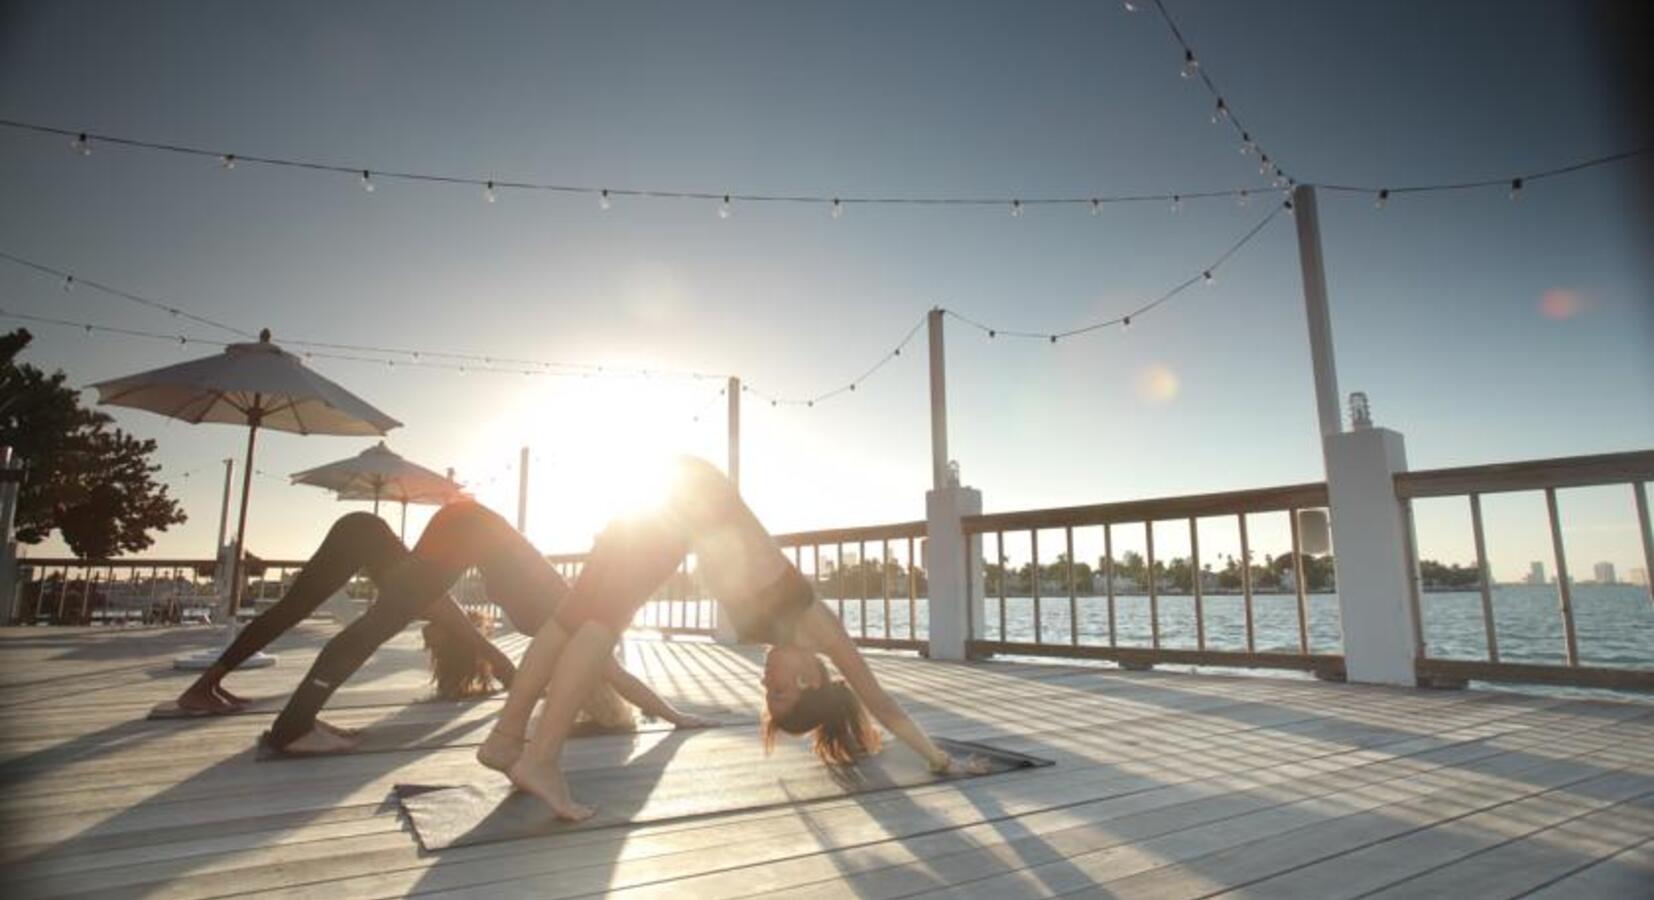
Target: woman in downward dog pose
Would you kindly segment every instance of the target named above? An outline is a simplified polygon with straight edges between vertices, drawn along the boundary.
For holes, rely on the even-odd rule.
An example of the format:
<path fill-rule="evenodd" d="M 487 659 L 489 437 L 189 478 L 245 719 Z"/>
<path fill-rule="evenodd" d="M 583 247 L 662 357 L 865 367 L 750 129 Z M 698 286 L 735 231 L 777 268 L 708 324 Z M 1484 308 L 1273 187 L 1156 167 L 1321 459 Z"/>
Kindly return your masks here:
<path fill-rule="evenodd" d="M 181 711 L 202 715 L 230 713 L 246 707 L 247 701 L 224 688 L 221 681 L 241 664 L 316 611 L 319 606 L 362 571 L 383 591 L 387 578 L 410 553 L 382 519 L 365 512 L 351 512 L 338 519 L 280 599 L 242 629 L 228 648 L 177 699 L 176 704 Z M 482 634 L 450 596 L 420 612 L 432 621 L 425 631 L 434 671 L 445 673 L 468 665 L 508 684 L 515 670 L 510 660 Z M 537 630 L 549 615 L 551 596 L 542 613 L 518 624 Z"/>
<path fill-rule="evenodd" d="M 263 740 L 271 750 L 294 755 L 323 754 L 349 751 L 360 741 L 357 733 L 322 723 L 316 716 L 337 687 L 357 671 L 379 646 L 403 630 L 412 620 L 426 615 L 437 628 L 426 630 L 427 641 L 437 654 L 465 654 L 505 682 L 512 678 L 512 663 L 480 633 L 446 591 L 468 568 L 481 570 L 490 600 L 502 608 L 516 627 L 529 635 L 544 630 L 569 587 L 536 550 L 498 515 L 469 500 L 444 505 L 433 517 L 412 552 L 405 550 L 376 517 L 393 547 L 376 538 L 374 554 L 359 554 L 354 543 L 334 540 L 333 532 L 287 593 L 294 598 L 290 617 L 319 590 L 324 598 L 365 566 L 381 589 L 379 599 L 326 644 Z M 646 714 L 683 727 L 697 727 L 710 722 L 676 710 L 612 660 L 601 673 L 613 689 Z M 593 682 L 579 700 L 584 703 L 596 693 L 601 706 L 612 706 Z M 247 657 L 227 652 L 225 672 Z M 223 675 L 210 672 L 202 676 L 211 689 Z M 280 623 L 271 623 L 269 636 L 256 639 L 267 643 Z M 354 524 L 349 529 L 368 531 L 367 524 Z"/>
<path fill-rule="evenodd" d="M 769 643 L 762 681 L 765 692 L 764 742 L 772 746 L 777 731 L 812 736 L 815 753 L 828 764 L 844 764 L 878 749 L 880 740 L 873 718 L 926 760 L 933 771 L 984 770 L 980 760 L 955 761 L 919 728 L 881 686 L 836 617 L 816 596 L 808 580 L 792 565 L 722 474 L 701 459 L 678 460 L 666 502 L 656 513 L 614 523 L 598 538 L 581 574 L 550 625 L 536 635 L 522 661 L 499 721 L 477 754 L 480 763 L 506 773 L 517 787 L 539 798 L 560 818 L 579 821 L 594 812 L 572 798 L 557 761 L 582 699 L 610 665 L 612 647 L 636 611 L 675 570 L 687 552 L 693 552 L 711 591 L 743 641 Z M 525 738 L 530 716 L 543 691 L 547 703 L 531 741 Z M 833 679 L 817 653 L 825 654 L 843 677 Z"/>

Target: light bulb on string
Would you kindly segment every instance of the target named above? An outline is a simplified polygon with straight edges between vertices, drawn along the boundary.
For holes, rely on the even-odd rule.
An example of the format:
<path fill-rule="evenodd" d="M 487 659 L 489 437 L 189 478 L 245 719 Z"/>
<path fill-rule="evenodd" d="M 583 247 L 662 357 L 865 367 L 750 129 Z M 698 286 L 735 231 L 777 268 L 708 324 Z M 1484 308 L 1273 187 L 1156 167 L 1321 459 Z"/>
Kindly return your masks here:
<path fill-rule="evenodd" d="M 1205 284 L 1208 286 L 1215 284 L 1215 276 L 1211 270 L 1205 270 L 1202 274 L 1202 278 Z"/>
<path fill-rule="evenodd" d="M 1238 152 L 1242 155 L 1247 155 L 1251 153 L 1255 145 L 1248 132 L 1242 131 L 1242 141 Z"/>
<path fill-rule="evenodd" d="M 373 193 L 375 190 L 375 185 L 372 179 L 369 171 L 364 169 L 361 174 L 360 181 L 363 190 L 368 193 Z"/>
<path fill-rule="evenodd" d="M 1010 210 L 1011 217 L 1021 217 L 1023 211 L 1021 201 L 1018 199 L 1013 199 Z"/>
<path fill-rule="evenodd" d="M 1170 208 L 1171 212 L 1176 213 L 1181 212 L 1182 208 L 1182 199 L 1180 195 L 1173 195 Z"/>
<path fill-rule="evenodd" d="M 1055 334 L 1049 335 L 1049 342 L 1052 344 L 1057 344 L 1059 336 Z"/>
<path fill-rule="evenodd" d="M 1242 189 L 1237 196 L 1237 204 L 1242 207 L 1248 206 L 1249 201 L 1249 191 L 1245 189 Z"/>
<path fill-rule="evenodd" d="M 1377 194 L 1374 205 L 1376 209 L 1382 209 L 1386 206 L 1390 193 L 1388 189 L 1381 189 Z"/>
<path fill-rule="evenodd" d="M 1511 200 L 1516 201 L 1521 199 L 1524 185 L 1523 179 L 1519 177 L 1512 180 L 1510 187 L 1509 196 Z"/>
<path fill-rule="evenodd" d="M 1123 5 L 1125 11 L 1129 13 L 1135 12 L 1137 8 L 1135 2 L 1132 0 L 1124 0 Z"/>
<path fill-rule="evenodd" d="M 1267 175 L 1271 165 L 1267 152 L 1260 155 L 1259 175 Z"/>
<path fill-rule="evenodd" d="M 727 194 L 723 196 L 722 201 L 718 209 L 718 216 L 722 219 L 728 219 L 731 214 L 731 197 Z"/>
<path fill-rule="evenodd" d="M 602 189 L 599 194 L 599 206 L 600 210 L 605 211 L 609 210 L 612 205 L 610 194 L 608 189 Z"/>
<path fill-rule="evenodd" d="M 220 158 L 220 166 L 227 171 L 234 170 L 236 166 L 237 160 L 235 154 L 223 154 Z"/>
<path fill-rule="evenodd" d="M 1283 207 L 1289 215 L 1295 215 L 1295 209 L 1293 203 L 1289 198 L 1283 202 Z"/>
<path fill-rule="evenodd" d="M 1090 214 L 1094 217 L 1100 216 L 1102 207 L 1101 200 L 1094 198 L 1090 202 Z"/>
<path fill-rule="evenodd" d="M 70 142 L 71 148 L 83 156 L 88 156 L 92 153 L 90 143 L 86 133 L 81 133 Z"/>
<path fill-rule="evenodd" d="M 495 184 L 492 180 L 488 180 L 485 186 L 485 198 L 488 203 L 495 203 L 497 200 L 497 194 L 495 188 Z"/>
<path fill-rule="evenodd" d="M 1122 318 L 1122 326 L 1123 330 L 1129 331 L 1131 327 L 1131 316 L 1127 315 Z"/>
<path fill-rule="evenodd" d="M 831 202 L 830 211 L 830 217 L 836 220 L 842 217 L 843 211 L 843 206 L 841 202 L 838 198 L 834 198 Z"/>
<path fill-rule="evenodd" d="M 1215 109 L 1211 116 L 1211 123 L 1215 125 L 1229 117 L 1229 112 L 1224 99 L 1219 97 L 1216 102 Z"/>
<path fill-rule="evenodd" d="M 1181 75 L 1185 79 L 1193 79 L 1199 69 L 1199 63 L 1194 54 L 1193 49 L 1186 49 L 1184 62 Z"/>
<path fill-rule="evenodd" d="M 76 283 L 73 275 L 66 275 L 61 288 L 66 292 L 69 292 L 74 290 Z"/>

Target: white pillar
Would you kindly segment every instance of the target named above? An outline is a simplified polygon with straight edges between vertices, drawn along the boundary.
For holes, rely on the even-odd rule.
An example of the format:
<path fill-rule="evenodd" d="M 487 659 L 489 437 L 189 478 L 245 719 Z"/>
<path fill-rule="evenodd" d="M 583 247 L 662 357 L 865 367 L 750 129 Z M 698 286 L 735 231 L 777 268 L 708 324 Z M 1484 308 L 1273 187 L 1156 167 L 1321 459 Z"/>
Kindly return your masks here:
<path fill-rule="evenodd" d="M 1407 470 L 1403 435 L 1385 428 L 1364 428 L 1328 436 L 1324 439 L 1337 583 L 1348 681 L 1412 686 L 1417 683 L 1415 662 L 1420 654 L 1420 632 L 1412 600 L 1417 571 L 1408 549 L 1412 545 L 1411 522 L 1394 489 L 1394 475 Z"/>
<path fill-rule="evenodd" d="M 730 376 L 726 385 L 727 402 L 727 476 L 738 494 L 740 489 L 740 396 L 741 386 L 739 377 Z"/>
<path fill-rule="evenodd" d="M 528 446 L 523 446 L 520 451 L 518 508 L 517 515 L 517 529 L 520 534 L 526 535 L 526 531 L 528 508 L 528 496 L 529 474 L 530 450 Z"/>
<path fill-rule="evenodd" d="M 929 654 L 932 659 L 962 660 L 967 658 L 967 641 L 982 639 L 984 624 L 983 571 L 980 535 L 973 536 L 967 549 L 961 520 L 964 516 L 979 515 L 982 510 L 982 493 L 973 488 L 952 484 L 929 491 L 926 496 L 927 531 L 925 570 L 928 584 L 929 620 Z"/>
<path fill-rule="evenodd" d="M 226 458 L 223 490 L 221 503 L 220 518 L 217 541 L 215 545 L 215 555 L 226 543 L 231 494 L 233 482 L 233 458 Z"/>
<path fill-rule="evenodd" d="M 947 436 L 943 310 L 938 307 L 931 309 L 928 316 L 930 412 L 933 473 L 933 489 L 941 489 L 948 486 L 948 455 Z"/>
<path fill-rule="evenodd" d="M 1292 197 L 1296 223 L 1319 426 L 1323 437 L 1339 433 L 1341 429 L 1338 388 L 1334 358 L 1326 278 L 1322 253 L 1316 199 L 1313 187 L 1303 185 L 1295 188 Z"/>

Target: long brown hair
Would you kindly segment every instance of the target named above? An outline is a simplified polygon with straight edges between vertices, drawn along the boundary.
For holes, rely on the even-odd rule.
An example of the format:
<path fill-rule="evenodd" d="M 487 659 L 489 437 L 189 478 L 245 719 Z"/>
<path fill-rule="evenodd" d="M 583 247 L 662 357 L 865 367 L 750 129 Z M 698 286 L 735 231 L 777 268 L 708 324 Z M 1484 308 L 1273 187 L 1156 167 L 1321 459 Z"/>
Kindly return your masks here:
<path fill-rule="evenodd" d="M 820 759 L 831 765 L 849 765 L 861 756 L 877 752 L 883 739 L 859 699 L 843 679 L 832 679 L 821 686 L 802 689 L 797 701 L 782 715 L 773 715 L 766 709 L 763 724 L 763 737 L 766 753 L 773 749 L 778 730 L 794 735 L 812 735 L 812 750 Z"/>
<path fill-rule="evenodd" d="M 421 629 L 425 648 L 429 654 L 430 666 L 437 696 L 442 699 L 460 699 L 486 694 L 491 690 L 494 677 L 491 665 L 479 650 L 475 642 L 429 622 Z M 466 614 L 473 624 L 485 635 L 493 630 L 493 617 L 484 612 L 470 609 Z"/>

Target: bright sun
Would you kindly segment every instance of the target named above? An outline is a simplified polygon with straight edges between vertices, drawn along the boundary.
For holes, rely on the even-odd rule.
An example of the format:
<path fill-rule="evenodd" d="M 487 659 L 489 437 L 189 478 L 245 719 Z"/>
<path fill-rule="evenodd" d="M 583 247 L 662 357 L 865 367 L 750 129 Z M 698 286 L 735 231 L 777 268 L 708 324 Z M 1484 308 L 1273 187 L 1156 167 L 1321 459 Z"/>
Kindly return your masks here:
<path fill-rule="evenodd" d="M 528 537 L 547 552 L 586 550 L 592 537 L 614 518 L 649 510 L 665 496 L 673 460 L 684 453 L 714 458 L 722 452 L 722 410 L 705 409 L 718 388 L 705 382 L 675 383 L 659 379 L 572 379 L 528 391 L 486 430 L 473 454 L 482 470 L 515 456 L 522 445 L 531 448 Z M 509 476 L 478 487 L 478 500 L 513 519 L 516 508 L 517 480 L 514 468 Z"/>

